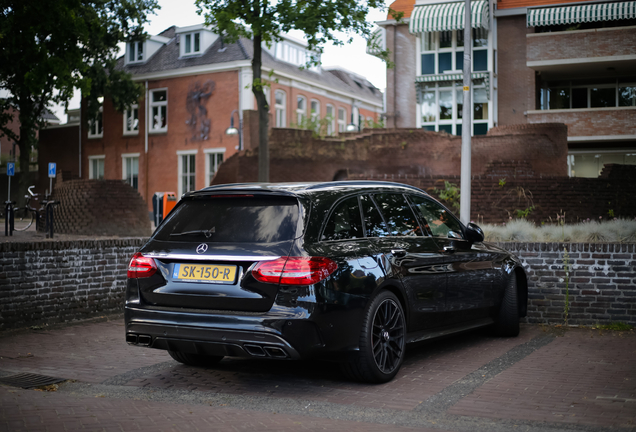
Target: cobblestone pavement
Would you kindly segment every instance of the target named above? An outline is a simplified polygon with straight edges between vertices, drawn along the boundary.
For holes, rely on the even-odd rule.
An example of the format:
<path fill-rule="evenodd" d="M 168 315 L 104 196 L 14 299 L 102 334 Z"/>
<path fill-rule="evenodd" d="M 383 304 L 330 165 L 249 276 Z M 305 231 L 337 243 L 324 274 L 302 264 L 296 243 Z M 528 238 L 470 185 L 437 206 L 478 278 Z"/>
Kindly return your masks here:
<path fill-rule="evenodd" d="M 0 333 L 0 376 L 31 372 L 68 380 L 45 391 L 19 389 L 0 384 L 0 431 L 154 431 L 235 430 L 314 431 L 321 430 L 374 431 L 602 431 L 636 431 L 636 335 L 632 332 L 603 332 L 587 329 L 571 329 L 558 333 L 552 328 L 524 325 L 519 338 L 495 338 L 482 330 L 410 348 L 404 366 L 395 380 L 384 385 L 369 385 L 346 381 L 336 364 L 313 361 L 286 362 L 225 359 L 213 368 L 188 367 L 173 361 L 164 351 L 128 346 L 124 341 L 124 322 L 119 316 L 102 322 L 90 322 L 53 328 Z"/>

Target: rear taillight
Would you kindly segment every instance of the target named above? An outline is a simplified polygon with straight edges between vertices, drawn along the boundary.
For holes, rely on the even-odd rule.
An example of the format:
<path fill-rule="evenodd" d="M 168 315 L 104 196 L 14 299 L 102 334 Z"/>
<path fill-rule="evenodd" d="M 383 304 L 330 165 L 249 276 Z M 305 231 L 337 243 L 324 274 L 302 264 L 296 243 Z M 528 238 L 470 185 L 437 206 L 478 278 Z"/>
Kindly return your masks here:
<path fill-rule="evenodd" d="M 279 283 L 285 285 L 309 285 L 317 283 L 325 279 L 337 269 L 337 264 L 329 258 L 321 257 L 282 257 L 272 261 L 262 262 L 255 267 L 252 271 L 253 277 L 260 282 L 271 283 Z"/>
<path fill-rule="evenodd" d="M 152 276 L 157 271 L 157 267 L 155 261 L 151 258 L 145 257 L 140 253 L 135 253 L 131 259 L 128 267 L 127 276 L 129 278 L 144 278 Z"/>

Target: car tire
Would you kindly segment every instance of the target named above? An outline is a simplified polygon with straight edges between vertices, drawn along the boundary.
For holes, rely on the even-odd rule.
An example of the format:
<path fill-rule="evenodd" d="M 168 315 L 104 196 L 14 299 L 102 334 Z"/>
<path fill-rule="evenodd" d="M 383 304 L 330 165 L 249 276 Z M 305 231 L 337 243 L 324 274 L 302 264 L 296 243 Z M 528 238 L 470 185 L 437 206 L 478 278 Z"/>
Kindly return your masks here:
<path fill-rule="evenodd" d="M 223 359 L 223 356 L 211 356 L 198 354 L 186 353 L 177 351 L 173 351 L 169 350 L 168 352 L 171 357 L 175 360 L 181 363 L 192 366 L 208 366 L 213 365 L 219 362 Z"/>
<path fill-rule="evenodd" d="M 499 312 L 495 322 L 494 330 L 496 335 L 506 337 L 517 337 L 520 331 L 518 303 L 518 296 L 516 275 L 513 273 L 510 277 L 506 286 Z"/>
<path fill-rule="evenodd" d="M 398 299 L 392 292 L 383 291 L 372 300 L 364 315 L 359 345 L 359 351 L 353 360 L 343 364 L 343 370 L 346 375 L 354 380 L 373 383 L 383 383 L 392 380 L 398 372 L 404 359 L 406 335 L 406 324 L 402 307 Z"/>

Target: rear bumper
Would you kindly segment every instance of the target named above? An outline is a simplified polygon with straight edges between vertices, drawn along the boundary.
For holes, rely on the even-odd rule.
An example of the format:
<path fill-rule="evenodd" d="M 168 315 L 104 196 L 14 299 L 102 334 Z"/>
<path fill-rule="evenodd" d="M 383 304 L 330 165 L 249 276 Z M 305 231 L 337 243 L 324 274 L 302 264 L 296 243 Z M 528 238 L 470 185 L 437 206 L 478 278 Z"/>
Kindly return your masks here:
<path fill-rule="evenodd" d="M 307 309 L 276 306 L 266 313 L 238 314 L 227 314 L 221 311 L 208 312 L 204 311 L 187 311 L 164 308 L 153 308 L 128 304 L 125 308 L 126 340 L 129 344 L 161 349 L 208 355 L 289 359 L 298 359 L 319 353 L 325 346 L 319 327 L 311 319 L 310 313 Z"/>

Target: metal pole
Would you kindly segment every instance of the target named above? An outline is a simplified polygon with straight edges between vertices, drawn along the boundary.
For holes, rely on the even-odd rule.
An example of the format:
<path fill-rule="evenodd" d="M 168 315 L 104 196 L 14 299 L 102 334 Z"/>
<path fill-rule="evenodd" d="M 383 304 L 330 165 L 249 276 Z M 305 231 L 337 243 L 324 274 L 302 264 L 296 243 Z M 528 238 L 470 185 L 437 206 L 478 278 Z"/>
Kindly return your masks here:
<path fill-rule="evenodd" d="M 471 185 L 471 146 L 472 124 L 471 76 L 472 66 L 472 28 L 470 0 L 465 0 L 464 31 L 464 52 L 463 75 L 463 97 L 462 120 L 461 172 L 461 177 L 460 190 L 461 194 L 460 201 L 460 220 L 465 224 L 470 223 Z"/>

